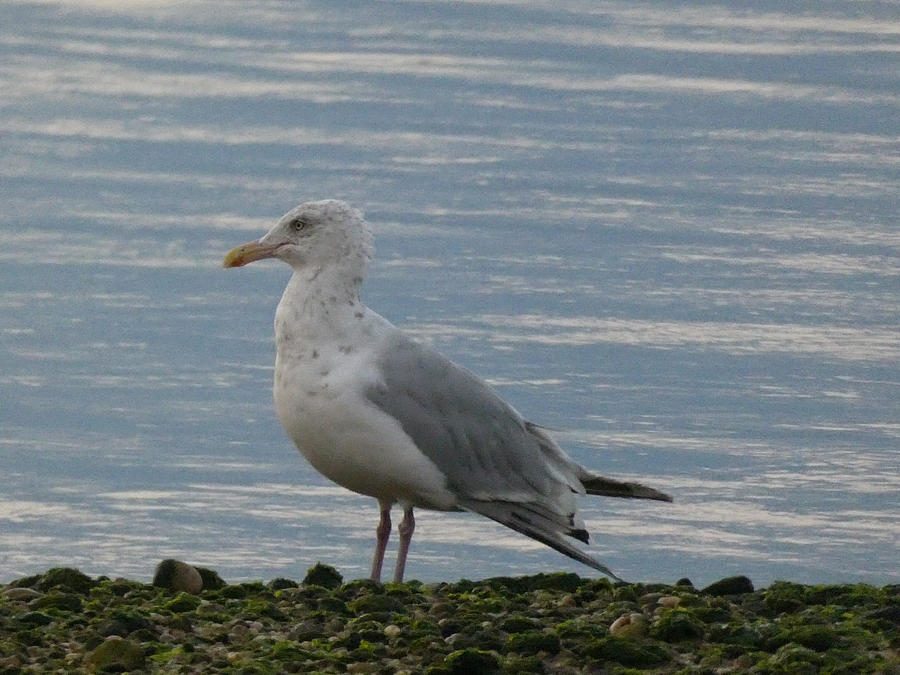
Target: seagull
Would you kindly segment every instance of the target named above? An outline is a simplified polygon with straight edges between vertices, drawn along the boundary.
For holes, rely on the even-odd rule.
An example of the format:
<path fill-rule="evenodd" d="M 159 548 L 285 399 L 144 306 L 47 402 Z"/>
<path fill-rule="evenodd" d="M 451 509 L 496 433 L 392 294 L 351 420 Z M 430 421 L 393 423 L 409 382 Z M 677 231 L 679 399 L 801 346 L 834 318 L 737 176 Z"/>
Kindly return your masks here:
<path fill-rule="evenodd" d="M 605 478 L 579 465 L 561 449 L 544 428 L 526 420 L 479 377 L 408 336 L 360 301 L 360 289 L 374 251 L 372 233 L 360 211 L 337 199 L 305 202 L 287 212 L 263 237 L 231 249 L 224 258 L 225 269 L 272 257 L 288 264 L 293 272 L 274 315 L 276 354 L 273 397 L 277 414 L 288 436 L 313 467 L 330 480 L 354 492 L 375 498 L 381 508 L 370 578 L 379 582 L 391 528 L 391 508 L 397 503 L 402 509 L 394 581 L 402 582 L 415 522 L 413 508 L 474 512 L 493 519 L 619 581 L 610 569 L 569 541 L 590 542 L 576 504 L 578 494 L 671 501 L 670 496 L 644 485 Z"/>

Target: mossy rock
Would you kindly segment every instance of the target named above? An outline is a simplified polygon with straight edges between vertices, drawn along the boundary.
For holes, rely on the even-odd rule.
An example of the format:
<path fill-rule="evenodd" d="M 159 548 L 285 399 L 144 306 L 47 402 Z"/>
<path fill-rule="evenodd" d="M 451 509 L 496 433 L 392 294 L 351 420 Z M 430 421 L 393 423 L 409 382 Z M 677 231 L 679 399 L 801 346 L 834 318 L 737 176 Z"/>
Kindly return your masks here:
<path fill-rule="evenodd" d="M 529 630 L 534 630 L 540 628 L 540 621 L 536 619 L 519 614 L 515 614 L 507 618 L 499 625 L 499 629 L 508 633 L 518 633 Z"/>
<path fill-rule="evenodd" d="M 512 655 L 506 658 L 503 663 L 503 672 L 509 675 L 529 675 L 542 674 L 546 672 L 543 662 L 539 657 L 531 655 L 531 656 Z"/>
<path fill-rule="evenodd" d="M 318 609 L 333 614 L 348 614 L 349 610 L 346 602 L 338 598 L 329 596 L 321 598 L 316 602 Z"/>
<path fill-rule="evenodd" d="M 36 588 L 43 576 L 41 573 L 20 578 L 13 581 L 8 584 L 8 587 L 13 588 Z"/>
<path fill-rule="evenodd" d="M 805 607 L 808 603 L 808 587 L 789 582 L 777 581 L 764 592 L 765 606 L 772 612 L 776 614 L 789 613 L 795 612 Z"/>
<path fill-rule="evenodd" d="M 824 652 L 831 648 L 840 646 L 843 641 L 840 633 L 830 626 L 818 625 L 801 625 L 781 632 L 769 640 L 766 645 L 770 651 L 792 642 L 817 652 Z"/>
<path fill-rule="evenodd" d="M 510 635 L 507 641 L 507 650 L 521 654 L 535 654 L 539 652 L 546 652 L 551 654 L 555 654 L 559 652 L 561 648 L 560 640 L 558 636 L 552 633 L 546 633 L 535 630 Z"/>
<path fill-rule="evenodd" d="M 99 645 L 87 658 L 87 665 L 93 672 L 116 672 L 136 670 L 143 667 L 145 660 L 144 652 L 141 647 L 130 640 L 115 636 L 109 638 Z"/>
<path fill-rule="evenodd" d="M 737 645 L 750 648 L 762 648 L 766 641 L 758 627 L 744 622 L 736 621 L 711 626 L 707 634 L 707 639 L 713 642 L 728 645 Z"/>
<path fill-rule="evenodd" d="M 500 663 L 496 656 L 491 652 L 470 648 L 453 652 L 444 659 L 444 666 L 451 675 L 487 675 L 500 672 Z"/>
<path fill-rule="evenodd" d="M 133 611 L 118 611 L 112 613 L 109 620 L 96 628 L 97 632 L 105 637 L 113 635 L 117 635 L 125 637 L 136 631 L 150 631 L 153 636 L 154 626 L 147 618 Z"/>
<path fill-rule="evenodd" d="M 29 607 L 36 609 L 56 609 L 71 612 L 80 612 L 83 607 L 83 601 L 77 595 L 52 591 L 51 592 L 30 602 Z"/>
<path fill-rule="evenodd" d="M 732 576 L 717 581 L 704 588 L 701 592 L 708 595 L 719 596 L 740 595 L 754 592 L 754 588 L 751 580 L 745 576 Z"/>
<path fill-rule="evenodd" d="M 355 614 L 370 613 L 388 613 L 405 612 L 406 609 L 403 603 L 388 595 L 382 594 L 376 594 L 374 595 L 364 595 L 353 601 L 348 604 L 348 608 Z"/>
<path fill-rule="evenodd" d="M 320 563 L 317 563 L 309 569 L 303 581 L 304 585 L 315 585 L 330 589 L 335 589 L 340 587 L 343 582 L 342 576 L 334 567 Z"/>
<path fill-rule="evenodd" d="M 165 603 L 163 607 L 167 610 L 174 613 L 181 613 L 195 610 L 200 604 L 201 600 L 196 596 L 183 592 L 181 592 L 173 599 Z"/>
<path fill-rule="evenodd" d="M 611 636 L 591 641 L 580 650 L 581 655 L 601 662 L 613 661 L 624 666 L 641 668 L 648 667 L 664 663 L 670 660 L 670 655 L 665 649 L 646 640 L 637 640 Z"/>
<path fill-rule="evenodd" d="M 814 674 L 819 673 L 822 660 L 821 656 L 811 649 L 795 643 L 789 643 L 779 648 L 771 660 L 772 664 L 780 667 L 793 674 L 803 674 L 807 673 Z"/>
<path fill-rule="evenodd" d="M 53 617 L 46 613 L 38 611 L 31 611 L 15 616 L 15 622 L 21 625 L 29 627 L 44 626 L 48 625 L 54 621 Z"/>
<path fill-rule="evenodd" d="M 613 600 L 620 602 L 626 602 L 637 603 L 638 598 L 644 593 L 632 585 L 617 585 L 613 591 Z"/>
<path fill-rule="evenodd" d="M 53 568 L 44 573 L 36 584 L 37 590 L 46 591 L 55 588 L 81 594 L 86 594 L 98 583 L 78 570 L 73 568 Z"/>
<path fill-rule="evenodd" d="M 262 582 L 253 582 L 251 583 L 246 583 L 227 585 L 219 590 L 221 597 L 233 599 L 241 599 L 252 596 L 257 595 L 263 591 L 268 591 Z"/>
<path fill-rule="evenodd" d="M 584 584 L 584 580 L 575 573 L 564 573 L 560 572 L 549 574 L 539 574 L 532 578 L 533 590 L 554 590 L 571 592 L 575 592 Z"/>
<path fill-rule="evenodd" d="M 221 589 L 228 585 L 217 572 L 209 568 L 194 566 L 197 571 L 200 575 L 203 583 L 202 587 L 204 591 L 216 591 Z"/>
<path fill-rule="evenodd" d="M 370 579 L 357 579 L 346 583 L 339 587 L 336 591 L 336 595 L 341 598 L 349 601 L 364 595 L 385 593 L 383 585 Z"/>
<path fill-rule="evenodd" d="M 668 643 L 690 640 L 702 639 L 705 631 L 704 624 L 689 611 L 676 608 L 661 613 L 658 619 L 650 628 L 650 636 Z"/>

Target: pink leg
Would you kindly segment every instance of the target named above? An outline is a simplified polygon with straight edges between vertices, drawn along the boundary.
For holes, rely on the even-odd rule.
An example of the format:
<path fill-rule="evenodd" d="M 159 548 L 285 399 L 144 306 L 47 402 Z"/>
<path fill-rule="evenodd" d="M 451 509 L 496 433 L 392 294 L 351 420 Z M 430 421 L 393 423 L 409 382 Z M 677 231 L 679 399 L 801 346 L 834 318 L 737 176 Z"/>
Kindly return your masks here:
<path fill-rule="evenodd" d="M 376 544 L 372 566 L 371 579 L 380 582 L 383 562 L 384 557 L 391 530 L 391 520 L 390 515 L 391 503 L 379 500 L 380 514 L 380 521 L 376 531 Z"/>
<path fill-rule="evenodd" d="M 402 582 L 405 569 L 406 560 L 411 540 L 415 527 L 415 521 L 413 513 L 413 506 L 405 509 L 403 519 L 398 528 L 399 536 L 399 545 L 395 570 L 394 581 L 396 583 Z"/>

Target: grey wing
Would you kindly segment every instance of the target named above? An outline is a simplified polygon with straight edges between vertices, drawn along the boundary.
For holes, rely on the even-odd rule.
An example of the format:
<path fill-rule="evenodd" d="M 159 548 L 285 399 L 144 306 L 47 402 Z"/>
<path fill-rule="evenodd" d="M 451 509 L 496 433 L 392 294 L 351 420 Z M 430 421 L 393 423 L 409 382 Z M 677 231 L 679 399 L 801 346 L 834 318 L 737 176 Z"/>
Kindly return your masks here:
<path fill-rule="evenodd" d="M 572 545 L 561 535 L 569 535 L 587 543 L 588 535 L 576 513 L 574 494 L 586 491 L 579 479 L 585 470 L 575 463 L 540 429 L 524 420 L 518 412 L 500 398 L 479 378 L 428 348 L 398 333 L 383 350 L 378 363 L 382 381 L 366 390 L 366 397 L 384 412 L 395 418 L 417 446 L 444 473 L 462 508 L 480 513 L 542 542 L 582 562 L 613 576 L 607 568 Z"/>

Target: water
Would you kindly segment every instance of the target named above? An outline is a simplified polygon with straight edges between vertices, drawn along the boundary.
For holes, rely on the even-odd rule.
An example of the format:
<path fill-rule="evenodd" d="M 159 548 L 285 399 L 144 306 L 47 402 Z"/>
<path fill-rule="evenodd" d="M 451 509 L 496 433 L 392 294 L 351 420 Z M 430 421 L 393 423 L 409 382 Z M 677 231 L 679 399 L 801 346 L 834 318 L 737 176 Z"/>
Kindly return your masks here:
<path fill-rule="evenodd" d="M 273 262 L 231 272 L 220 269 L 224 251 L 265 231 L 284 211 L 305 198 L 339 197 L 365 209 L 376 231 L 379 252 L 364 294 L 371 307 L 491 381 L 524 415 L 553 429 L 574 458 L 611 476 L 642 480 L 674 494 L 674 505 L 583 500 L 595 554 L 627 579 L 705 583 L 740 572 L 762 585 L 773 581 L 898 583 L 900 476 L 900 229 L 897 222 L 900 16 L 897 3 L 702 3 L 315 3 L 6 3 L 0 4 L 0 337 L 0 581 L 66 564 L 88 572 L 148 579 L 157 560 L 171 556 L 214 567 L 228 580 L 300 577 L 317 559 L 336 565 L 348 579 L 366 575 L 377 516 L 374 502 L 331 485 L 303 462 L 283 435 L 271 407 L 272 315 L 288 271 Z M 421 512 L 407 576 L 428 581 L 587 568 L 480 517 Z"/>

